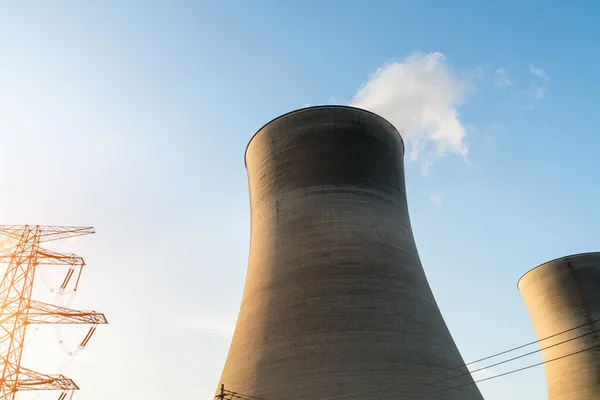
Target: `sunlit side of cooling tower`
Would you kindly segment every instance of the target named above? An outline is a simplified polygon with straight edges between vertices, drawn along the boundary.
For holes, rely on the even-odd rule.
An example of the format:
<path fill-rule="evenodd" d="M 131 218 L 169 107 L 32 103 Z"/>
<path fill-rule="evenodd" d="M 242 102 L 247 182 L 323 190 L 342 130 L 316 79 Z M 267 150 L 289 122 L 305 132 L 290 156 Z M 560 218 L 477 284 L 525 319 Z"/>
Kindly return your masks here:
<path fill-rule="evenodd" d="M 600 398 L 600 332 L 600 303 L 600 253 L 587 253 L 569 256 L 548 262 L 533 269 L 523 276 L 518 284 L 532 320 L 539 340 L 569 330 L 570 331 L 540 342 L 540 348 L 550 347 L 542 352 L 546 377 L 549 400 L 588 400 Z M 572 328 L 583 326 L 577 329 Z M 563 344 L 556 344 L 567 341 Z"/>
<path fill-rule="evenodd" d="M 362 399 L 394 392 L 385 399 L 421 400 L 482 400 L 481 396 L 465 367 L 443 372 L 464 363 L 438 308 L 422 267 L 413 237 L 407 205 L 403 164 L 404 146 L 400 135 L 388 121 L 367 111 L 344 106 L 320 106 L 302 109 L 281 116 L 260 129 L 250 142 L 246 154 L 251 210 L 251 243 L 246 282 L 240 312 L 221 380 L 225 389 L 270 400 L 315 400 L 357 392 L 353 399 Z M 426 383 L 461 374 L 460 378 L 433 386 Z M 465 384 L 462 388 L 443 392 L 439 390 Z"/>

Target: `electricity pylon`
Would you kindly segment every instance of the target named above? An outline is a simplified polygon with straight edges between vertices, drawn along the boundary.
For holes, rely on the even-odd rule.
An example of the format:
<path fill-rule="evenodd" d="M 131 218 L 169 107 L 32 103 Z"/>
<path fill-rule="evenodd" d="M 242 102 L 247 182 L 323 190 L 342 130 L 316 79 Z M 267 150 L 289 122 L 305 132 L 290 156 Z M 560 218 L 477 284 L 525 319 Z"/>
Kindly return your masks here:
<path fill-rule="evenodd" d="M 85 346 L 97 324 L 106 324 L 107 320 L 103 314 L 93 311 L 80 311 L 32 300 L 32 291 L 36 269 L 40 265 L 65 266 L 70 267 L 60 289 L 64 289 L 77 269 L 81 270 L 85 263 L 78 255 L 57 253 L 40 247 L 41 243 L 95 233 L 92 227 L 23 225 L 0 225 L 0 234 L 9 237 L 17 242 L 16 246 L 8 249 L 0 250 L 0 263 L 9 263 L 0 285 L 0 357 L 2 373 L 0 380 L 0 400 L 15 400 L 18 391 L 45 390 L 62 390 L 59 400 L 65 399 L 68 393 L 80 389 L 73 381 L 61 374 L 51 375 L 36 372 L 21 366 L 21 361 L 26 331 L 29 324 L 93 324 L 92 328 L 79 346 Z M 79 280 L 79 273 L 77 277 L 75 287 Z"/>

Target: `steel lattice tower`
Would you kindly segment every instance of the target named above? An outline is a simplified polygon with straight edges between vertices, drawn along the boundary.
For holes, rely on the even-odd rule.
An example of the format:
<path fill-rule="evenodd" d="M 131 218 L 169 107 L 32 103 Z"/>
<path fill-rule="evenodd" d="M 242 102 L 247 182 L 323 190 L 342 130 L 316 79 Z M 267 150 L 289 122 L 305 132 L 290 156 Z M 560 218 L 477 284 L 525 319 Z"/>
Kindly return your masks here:
<path fill-rule="evenodd" d="M 80 389 L 73 381 L 61 374 L 55 375 L 44 374 L 22 367 L 21 362 L 26 331 L 29 324 L 89 324 L 93 325 L 80 346 L 85 346 L 93 333 L 97 324 L 106 324 L 107 320 L 103 314 L 93 311 L 79 311 L 31 299 L 36 269 L 39 265 L 68 266 L 69 270 L 61 287 L 64 288 L 78 270 L 75 286 L 79 281 L 79 275 L 85 263 L 82 258 L 74 254 L 62 254 L 39 247 L 42 243 L 95 233 L 92 227 L 21 225 L 0 225 L 0 234 L 17 241 L 16 246 L 0 251 L 0 262 L 9 264 L 0 285 L 0 355 L 2 362 L 2 375 L 0 379 L 0 399 L 15 399 L 18 391 L 45 390 L 61 390 L 60 400 L 65 399 L 68 393 Z"/>

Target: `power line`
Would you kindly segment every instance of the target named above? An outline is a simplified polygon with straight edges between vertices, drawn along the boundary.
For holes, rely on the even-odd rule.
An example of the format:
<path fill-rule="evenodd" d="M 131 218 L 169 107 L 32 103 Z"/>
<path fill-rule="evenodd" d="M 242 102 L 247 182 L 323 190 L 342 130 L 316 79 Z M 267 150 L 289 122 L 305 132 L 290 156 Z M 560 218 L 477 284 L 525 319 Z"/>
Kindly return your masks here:
<path fill-rule="evenodd" d="M 503 355 L 523 348 L 555 337 L 581 328 L 595 323 L 600 322 L 600 318 L 590 322 L 577 326 L 543 338 L 535 341 L 530 342 L 520 346 L 486 357 L 473 361 L 457 367 L 451 369 L 455 369 L 473 364 Z"/>
<path fill-rule="evenodd" d="M 474 382 L 445 389 L 438 391 L 440 392 L 455 389 L 477 383 L 497 378 L 519 372 L 538 366 L 569 357 L 575 355 L 579 354 L 596 349 L 600 349 L 600 344 L 592 347 L 575 352 L 552 359 L 538 363 L 504 373 L 490 377 L 481 379 Z"/>
<path fill-rule="evenodd" d="M 429 374 L 420 378 L 416 378 L 405 383 L 411 383 L 431 377 L 439 375 L 483 361 L 491 359 L 526 347 L 558 336 L 593 324 L 600 321 L 600 319 L 596 319 L 591 321 L 557 333 L 545 337 L 541 339 L 524 344 L 480 359 L 463 364 L 437 372 Z M 371 389 L 362 391 L 329 397 L 318 399 L 319 400 L 337 400 L 377 391 L 381 389 L 381 387 L 379 388 Z M 450 378 L 453 379 L 470 374 L 470 372 Z M 386 385 L 385 387 L 394 387 L 391 385 Z M 542 351 L 541 350 L 537 350 L 536 352 Z M 365 400 L 372 400 L 370 398 Z M 484 368 L 489 368 L 489 366 Z"/>
<path fill-rule="evenodd" d="M 593 350 L 600 347 L 600 344 L 592 347 L 555 358 L 550 360 L 544 361 L 511 371 L 475 381 L 465 384 L 439 390 L 430 393 L 432 394 L 453 390 L 472 385 L 482 382 L 494 379 L 519 372 L 538 366 L 562 359 L 575 355 L 583 353 L 587 351 Z M 396 395 L 401 395 L 403 392 L 393 392 L 371 397 L 364 400 L 372 400 L 381 399 L 389 396 Z"/>
<path fill-rule="evenodd" d="M 473 361 L 437 372 L 429 374 L 423 377 L 410 380 L 407 383 L 415 382 L 430 377 L 435 376 L 500 356 L 561 335 L 593 324 L 600 321 L 600 318 L 589 322 L 525 344 Z M 510 362 L 545 350 L 580 338 L 600 331 L 600 329 L 592 331 L 531 352 L 468 372 L 442 380 L 431 383 L 424 383 L 424 385 L 431 385 L 456 379 L 484 369 L 489 368 Z M 553 359 L 490 377 L 440 390 L 433 393 L 461 388 L 478 383 L 508 375 L 538 366 L 570 356 L 582 353 L 596 348 L 600 348 L 600 346 L 596 346 Z M 377 391 L 384 387 L 394 387 L 391 385 L 387 385 L 377 388 L 318 399 L 316 400 L 337 400 Z M 227 390 L 223 390 L 229 395 L 236 398 L 247 400 L 267 400 L 263 398 Z M 399 395 L 403 392 L 394 392 L 382 395 L 378 395 L 364 400 L 374 400 L 393 395 Z"/>
<path fill-rule="evenodd" d="M 514 357 L 494 364 L 488 365 L 484 367 L 455 376 L 431 383 L 430 384 L 432 385 L 450 380 L 457 378 L 477 372 L 513 361 L 542 351 L 555 347 L 592 334 L 595 333 L 600 332 L 600 329 L 597 329 L 572 338 L 544 347 L 537 350 Z"/>

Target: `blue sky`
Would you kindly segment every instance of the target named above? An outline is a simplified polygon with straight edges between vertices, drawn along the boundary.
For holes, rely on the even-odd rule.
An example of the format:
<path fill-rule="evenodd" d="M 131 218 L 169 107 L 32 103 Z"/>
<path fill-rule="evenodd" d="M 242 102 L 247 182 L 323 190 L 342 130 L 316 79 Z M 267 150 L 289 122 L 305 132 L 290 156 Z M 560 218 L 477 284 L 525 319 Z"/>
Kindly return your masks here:
<path fill-rule="evenodd" d="M 0 156 L 5 190 L 0 198 L 1 223 L 95 225 L 97 234 L 63 246 L 84 256 L 88 262 L 74 308 L 103 310 L 112 324 L 98 331 L 88 346 L 65 370 L 81 387 L 77 400 L 212 397 L 224 362 L 242 294 L 249 243 L 249 207 L 243 153 L 250 136 L 268 120 L 303 105 L 330 103 L 366 105 L 401 128 L 414 156 L 406 161 L 408 199 L 414 233 L 426 272 L 444 316 L 466 361 L 535 340 L 534 331 L 515 283 L 523 273 L 542 262 L 576 252 L 597 251 L 598 202 L 599 94 L 596 17 L 600 7 L 589 0 L 560 6 L 536 1 L 479 2 L 474 1 L 378 1 L 370 6 L 361 1 L 236 1 L 168 2 L 148 1 L 56 2 L 50 3 L 0 2 Z M 480 384 L 485 400 L 541 400 L 546 398 L 543 370 L 539 368 Z M 25 355 L 26 366 L 52 373 L 64 362 L 53 329 L 39 329 Z M 540 361 L 540 357 L 533 357 L 474 376 L 479 378 Z M 87 329 L 69 326 L 63 330 L 74 348 Z"/>

